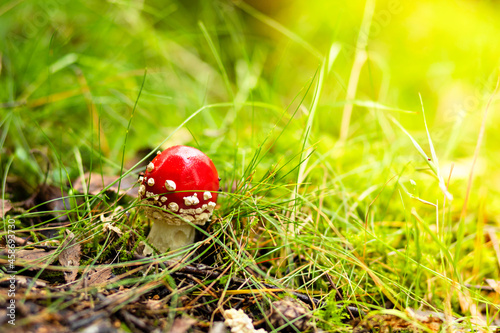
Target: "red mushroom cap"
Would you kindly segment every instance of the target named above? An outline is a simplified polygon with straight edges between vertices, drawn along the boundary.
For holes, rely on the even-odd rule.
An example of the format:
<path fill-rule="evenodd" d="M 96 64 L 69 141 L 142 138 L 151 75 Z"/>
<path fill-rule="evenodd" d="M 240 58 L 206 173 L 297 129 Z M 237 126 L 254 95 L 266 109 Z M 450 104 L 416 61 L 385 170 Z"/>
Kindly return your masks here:
<path fill-rule="evenodd" d="M 148 203 L 170 211 L 193 223 L 203 225 L 210 217 L 216 204 L 219 187 L 219 180 L 217 171 L 211 159 L 202 152 L 195 148 L 186 146 L 173 146 L 158 154 L 148 165 L 139 189 L 139 195 L 141 199 L 147 199 Z M 145 207 L 145 211 L 148 216 L 156 220 L 165 221 L 171 224 L 183 224 L 183 220 L 161 210 L 150 207 Z"/>

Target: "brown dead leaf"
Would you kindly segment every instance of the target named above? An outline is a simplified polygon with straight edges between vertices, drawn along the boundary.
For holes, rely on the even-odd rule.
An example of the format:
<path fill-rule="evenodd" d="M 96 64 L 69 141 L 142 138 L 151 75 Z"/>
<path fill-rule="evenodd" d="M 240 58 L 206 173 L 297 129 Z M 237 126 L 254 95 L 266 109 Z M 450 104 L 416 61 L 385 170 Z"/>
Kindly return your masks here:
<path fill-rule="evenodd" d="M 55 250 L 47 251 L 43 249 L 35 249 L 31 250 L 23 249 L 16 251 L 16 265 L 21 264 L 21 262 L 24 267 L 27 264 L 34 266 L 29 268 L 31 270 L 36 270 L 41 267 L 36 267 L 45 264 L 49 264 L 53 261 L 54 257 Z"/>
<path fill-rule="evenodd" d="M 67 220 L 67 216 L 63 213 L 73 208 L 70 201 L 69 194 L 65 191 L 61 191 L 62 188 L 51 185 L 44 184 L 40 186 L 39 191 L 36 197 L 37 204 L 43 204 L 47 206 L 48 210 L 53 211 L 55 215 L 59 216 L 58 220 L 64 221 Z"/>
<path fill-rule="evenodd" d="M 185 333 L 197 322 L 195 319 L 187 317 L 180 317 L 175 319 L 173 323 L 169 333 Z"/>
<path fill-rule="evenodd" d="M 121 330 L 117 330 L 121 325 L 121 324 L 118 320 L 118 325 L 112 323 L 110 318 L 100 318 L 93 323 L 86 327 L 81 329 L 80 333 L 102 332 L 108 332 L 112 333 L 114 332 L 118 333 L 119 332 L 124 332 Z"/>
<path fill-rule="evenodd" d="M 107 222 L 103 224 L 103 232 L 107 232 L 112 231 L 118 235 L 118 236 L 122 236 L 123 233 L 122 232 L 118 227 L 114 226 L 110 223 L 107 223 Z"/>
<path fill-rule="evenodd" d="M 3 218 L 7 212 L 11 210 L 12 208 L 12 206 L 10 202 L 11 201 L 0 199 L 0 218 Z"/>
<path fill-rule="evenodd" d="M 431 311 L 426 311 L 414 310 L 410 308 L 406 308 L 406 313 L 409 317 L 432 331 L 436 331 L 437 332 L 441 330 L 441 327 L 445 320 L 445 316 L 444 313 L 433 312 Z"/>
<path fill-rule="evenodd" d="M 36 280 L 31 277 L 29 277 L 21 275 L 16 275 L 16 278 L 15 276 L 17 286 L 20 287 L 26 288 L 31 285 L 32 285 L 33 288 L 42 288 L 47 286 L 48 282 L 44 280 L 40 279 L 36 279 Z M 2 283 L 10 280 L 11 276 L 6 276 L 2 278 L 0 278 L 0 283 Z"/>
<path fill-rule="evenodd" d="M 73 267 L 77 267 L 80 265 L 81 249 L 80 244 L 76 243 L 74 234 L 69 230 L 65 230 L 66 236 L 67 236 L 63 244 L 64 250 L 60 253 L 59 258 L 59 263 L 63 266 L 70 268 Z M 64 273 L 65 280 L 69 283 L 74 281 L 78 273 L 78 269 L 73 269 L 65 272 Z"/>
<path fill-rule="evenodd" d="M 468 290 L 464 288 L 460 288 L 462 289 L 457 290 L 459 302 L 461 308 L 464 313 L 470 312 L 471 318 L 471 323 L 475 324 L 479 326 L 486 327 L 487 325 L 486 318 L 481 312 L 477 305 L 477 304 L 471 296 Z"/>
<path fill-rule="evenodd" d="M 443 324 L 443 319 L 444 315 L 432 312 L 417 311 L 409 308 L 407 308 L 404 314 L 409 318 L 402 318 L 404 315 L 400 316 L 391 314 L 378 314 L 368 317 L 362 321 L 355 328 L 353 332 L 363 332 L 367 330 L 371 331 L 375 329 L 381 333 L 402 331 L 417 332 L 422 332 L 426 329 L 433 332 L 439 332 Z"/>
<path fill-rule="evenodd" d="M 15 204 L 15 209 L 20 211 L 31 210 L 31 212 L 42 211 L 45 213 L 49 213 L 56 218 L 57 222 L 65 222 L 68 218 L 68 211 L 75 207 L 73 206 L 68 193 L 60 188 L 52 185 L 45 184 L 41 184 L 28 198 Z M 39 223 L 45 219 L 35 214 L 31 219 L 33 223 Z M 47 232 L 47 234 L 43 231 L 49 231 L 42 229 L 42 234 L 49 238 L 55 237 L 57 232 Z M 23 191 L 29 193 L 26 189 Z"/>
<path fill-rule="evenodd" d="M 485 280 L 488 285 L 495 290 L 496 293 L 500 294 L 500 281 L 498 281 L 491 279 L 487 279 Z"/>
<path fill-rule="evenodd" d="M 146 308 L 150 310 L 159 310 L 164 307 L 164 302 L 160 300 L 148 299 L 146 304 Z"/>
<path fill-rule="evenodd" d="M 103 213 L 100 217 L 100 218 L 103 223 L 103 232 L 107 232 L 112 231 L 118 235 L 118 236 L 122 236 L 122 231 L 117 227 L 113 225 L 114 221 L 118 220 L 119 219 L 118 214 L 122 214 L 123 210 L 124 210 L 122 206 L 119 206 L 114 209 L 114 211 L 105 216 Z"/>
<path fill-rule="evenodd" d="M 88 172 L 84 174 L 85 181 L 83 183 L 81 178 L 78 178 L 74 183 L 74 189 L 80 192 L 84 192 L 84 185 L 88 192 L 88 193 L 93 195 L 97 195 L 103 191 L 103 189 L 110 185 L 112 183 L 116 181 L 118 177 L 112 176 L 102 175 L 98 173 L 90 173 Z M 132 197 L 137 197 L 137 190 L 132 187 L 137 183 L 137 179 L 133 175 L 129 175 L 121 179 L 119 195 L 126 194 Z M 108 190 L 116 193 L 118 190 L 118 182 L 111 186 Z"/>
<path fill-rule="evenodd" d="M 86 288 L 102 284 L 109 280 L 112 274 L 112 269 L 109 267 L 102 267 L 104 268 L 92 269 L 88 271 L 89 272 L 84 273 L 83 279 L 76 284 L 76 288 Z"/>

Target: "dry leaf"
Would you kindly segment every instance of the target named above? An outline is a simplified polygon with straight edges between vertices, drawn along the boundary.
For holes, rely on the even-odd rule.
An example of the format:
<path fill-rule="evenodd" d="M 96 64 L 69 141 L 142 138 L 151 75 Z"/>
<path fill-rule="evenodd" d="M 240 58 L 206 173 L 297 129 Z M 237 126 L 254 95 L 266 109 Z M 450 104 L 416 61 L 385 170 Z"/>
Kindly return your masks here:
<path fill-rule="evenodd" d="M 84 192 L 84 185 L 88 192 L 88 193 L 94 195 L 98 195 L 101 191 L 119 178 L 115 176 L 102 175 L 98 173 L 90 173 L 88 172 L 83 175 L 85 180 L 83 184 L 81 177 L 76 180 L 73 185 L 75 190 L 80 192 Z M 130 175 L 125 177 L 121 181 L 119 194 L 126 194 L 133 197 L 137 197 L 137 190 L 132 187 L 137 183 L 137 179 L 134 176 Z M 118 190 L 118 182 L 111 186 L 108 190 L 116 193 Z M 88 181 L 90 176 L 90 182 Z"/>
<path fill-rule="evenodd" d="M 71 201 L 69 195 L 66 191 L 61 191 L 61 188 L 54 186 L 45 184 L 39 187 L 39 191 L 36 198 L 37 202 L 45 204 L 50 211 L 54 211 L 54 215 L 59 215 L 68 210 L 72 209 Z M 68 216 L 64 215 L 59 216 L 59 220 L 66 220 Z"/>
<path fill-rule="evenodd" d="M 412 319 L 426 327 L 432 331 L 440 331 L 441 327 L 444 322 L 445 317 L 444 313 L 433 312 L 431 311 L 426 311 L 414 310 L 410 308 L 406 308 L 406 314 Z"/>
<path fill-rule="evenodd" d="M 64 250 L 60 253 L 59 258 L 59 262 L 62 266 L 69 267 L 78 267 L 80 264 L 81 246 L 75 242 L 75 236 L 71 231 L 67 230 L 65 232 L 67 236 L 63 244 Z M 64 273 L 65 280 L 69 283 L 74 281 L 78 273 L 78 269 L 73 269 L 65 272 Z"/>
<path fill-rule="evenodd" d="M 117 215 L 123 211 L 123 207 L 122 206 L 118 206 L 115 210 L 108 215 L 106 217 L 103 213 L 100 217 L 103 224 L 103 231 L 106 232 L 110 230 L 114 232 L 119 236 L 123 234 L 121 230 L 117 227 L 112 224 L 116 219 L 118 219 Z"/>
<path fill-rule="evenodd" d="M 164 305 L 163 301 L 159 300 L 148 299 L 146 305 L 146 307 L 150 310 L 159 310 L 164 307 L 162 306 Z"/>
<path fill-rule="evenodd" d="M 110 319 L 111 318 L 101 318 L 87 327 L 81 328 L 80 333 L 85 333 L 106 332 L 121 332 L 121 330 L 117 330 L 115 326 L 114 327 Z"/>
<path fill-rule="evenodd" d="M 172 326 L 170 330 L 170 333 L 185 333 L 197 322 L 195 319 L 187 317 L 180 317 L 175 319 Z"/>
<path fill-rule="evenodd" d="M 42 266 L 42 264 L 49 264 L 53 261 L 54 257 L 55 250 L 47 251 L 43 249 L 37 249 L 29 250 L 24 249 L 16 251 L 16 264 L 24 262 L 23 265 L 24 267 L 27 264 L 35 266 L 28 268 L 31 270 L 35 270 L 41 268 L 36 266 Z"/>
<path fill-rule="evenodd" d="M 500 294 L 500 281 L 498 281 L 491 279 L 485 279 L 486 283 L 492 288 L 499 294 Z"/>
<path fill-rule="evenodd" d="M 382 333 L 398 331 L 418 332 L 422 332 L 424 327 L 425 328 L 433 332 L 439 332 L 443 324 L 442 317 L 445 315 L 432 312 L 417 311 L 407 307 L 406 312 L 407 319 L 402 318 L 399 316 L 391 314 L 377 314 L 366 318 L 355 328 L 353 332 L 362 332 L 375 329 Z"/>
<path fill-rule="evenodd" d="M 103 226 L 103 231 L 106 232 L 110 230 L 114 232 L 118 235 L 121 236 L 123 234 L 121 230 L 118 227 L 114 226 L 110 223 L 104 223 Z"/>
<path fill-rule="evenodd" d="M 0 199 L 0 218 L 3 218 L 6 213 L 12 209 L 12 206 L 10 202 L 11 201 Z"/>
<path fill-rule="evenodd" d="M 282 299 L 272 302 L 272 305 L 268 315 L 271 328 L 272 327 L 279 327 L 283 326 L 283 331 L 307 331 L 311 325 L 310 321 L 312 317 L 309 312 L 307 305 L 300 301 L 287 296 Z"/>
<path fill-rule="evenodd" d="M 109 280 L 112 274 L 112 270 L 109 266 L 96 269 L 92 269 L 85 273 L 83 279 L 76 284 L 76 288 L 86 288 L 102 284 Z"/>
<path fill-rule="evenodd" d="M 20 287 L 26 288 L 32 284 L 33 289 L 34 288 L 41 287 L 46 287 L 48 282 L 44 280 L 40 279 L 35 280 L 31 277 L 24 276 L 20 275 L 16 275 L 16 278 L 15 276 L 17 286 Z M 11 277 L 10 276 L 6 276 L 0 279 L 0 283 L 4 282 L 9 281 Z"/>
<path fill-rule="evenodd" d="M 464 288 L 457 290 L 459 301 L 461 308 L 464 313 L 470 312 L 471 318 L 471 323 L 479 326 L 486 327 L 487 323 L 484 316 L 478 308 L 477 304 L 472 298 L 468 290 Z"/>

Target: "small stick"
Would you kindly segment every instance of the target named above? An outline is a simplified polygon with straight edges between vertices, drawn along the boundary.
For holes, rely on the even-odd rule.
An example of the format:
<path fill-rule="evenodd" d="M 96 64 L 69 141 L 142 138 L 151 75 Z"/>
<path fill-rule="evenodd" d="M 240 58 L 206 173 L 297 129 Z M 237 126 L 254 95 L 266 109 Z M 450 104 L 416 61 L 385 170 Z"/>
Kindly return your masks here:
<path fill-rule="evenodd" d="M 212 279 L 217 279 L 223 275 L 223 272 L 218 271 L 207 265 L 194 263 L 190 265 L 183 266 L 179 266 L 179 262 L 174 260 L 167 260 L 163 262 L 166 266 L 175 267 L 177 272 L 193 275 L 200 275 Z M 261 282 L 260 285 L 269 289 L 283 289 L 276 292 L 288 292 L 307 304 L 317 307 L 323 305 L 324 302 L 305 294 L 280 288 L 274 285 Z M 357 318 L 363 316 L 364 312 L 353 306 L 346 306 L 343 304 L 337 304 L 337 308 L 345 308 L 351 318 Z M 230 278 L 234 283 L 244 284 L 248 281 L 238 278 Z M 144 259 L 145 257 L 135 254 L 134 256 L 138 259 Z"/>

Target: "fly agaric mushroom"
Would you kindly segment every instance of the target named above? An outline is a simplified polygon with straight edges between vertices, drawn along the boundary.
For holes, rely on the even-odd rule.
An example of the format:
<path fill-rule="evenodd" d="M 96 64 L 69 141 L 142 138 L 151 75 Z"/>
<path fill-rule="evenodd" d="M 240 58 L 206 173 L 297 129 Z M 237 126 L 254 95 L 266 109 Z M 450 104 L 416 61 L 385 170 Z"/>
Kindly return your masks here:
<path fill-rule="evenodd" d="M 217 171 L 211 159 L 196 148 L 185 146 L 173 146 L 158 154 L 147 166 L 145 174 L 142 178 L 138 193 L 140 199 L 144 199 L 148 206 L 144 206 L 145 213 L 154 223 L 148 237 L 148 242 L 161 252 L 177 249 L 194 242 L 195 230 L 192 224 L 203 225 L 208 221 L 216 205 L 219 187 L 219 180 Z M 143 253 L 147 255 L 153 252 L 147 245 Z"/>

